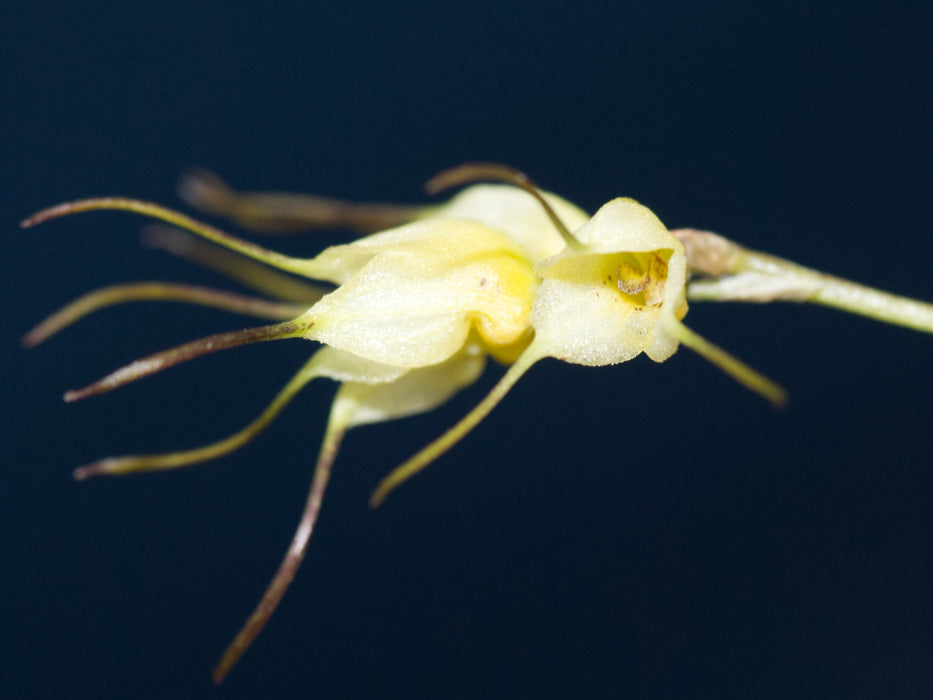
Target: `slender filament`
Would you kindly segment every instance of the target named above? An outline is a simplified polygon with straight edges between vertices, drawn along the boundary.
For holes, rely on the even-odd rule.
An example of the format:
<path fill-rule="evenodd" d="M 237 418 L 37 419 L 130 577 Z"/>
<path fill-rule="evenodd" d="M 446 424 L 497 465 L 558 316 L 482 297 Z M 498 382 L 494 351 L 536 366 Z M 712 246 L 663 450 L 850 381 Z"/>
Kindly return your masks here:
<path fill-rule="evenodd" d="M 289 547 L 279 567 L 253 612 L 222 655 L 212 674 L 214 683 L 221 683 L 261 631 L 276 609 L 295 575 L 305 555 L 308 543 L 319 514 L 324 493 L 344 432 L 343 427 L 336 427 L 337 421 L 332 420 L 324 437 L 305 506 Z"/>
<path fill-rule="evenodd" d="M 456 424 L 442 435 L 392 471 L 379 483 L 370 498 L 369 505 L 373 508 L 378 507 L 393 490 L 419 472 L 441 456 L 462 439 L 485 418 L 504 397 L 521 376 L 541 357 L 531 344 L 526 350 L 506 372 L 484 399 Z"/>
<path fill-rule="evenodd" d="M 220 247 L 210 242 L 202 240 L 176 227 L 162 224 L 149 224 L 142 229 L 140 236 L 144 246 L 164 251 L 212 270 L 237 281 L 259 292 L 283 301 L 299 302 L 309 306 L 318 300 L 332 289 L 308 283 L 292 275 L 268 267 L 261 263 Z"/>
<path fill-rule="evenodd" d="M 365 233 L 387 229 L 428 214 L 432 207 L 394 205 L 378 203 L 357 203 L 315 195 L 267 192 L 238 192 L 214 174 L 204 170 L 195 170 L 183 177 L 179 183 L 179 192 L 185 201 L 201 210 L 229 218 L 246 228 L 267 233 L 286 233 L 326 228 L 344 228 Z"/>
<path fill-rule="evenodd" d="M 294 318 L 307 310 L 307 305 L 274 301 L 191 285 L 156 282 L 143 282 L 108 286 L 88 293 L 71 302 L 42 321 L 20 340 L 25 347 L 35 346 L 86 316 L 105 307 L 136 301 L 173 301 L 211 307 L 231 312 L 276 320 L 282 320 Z"/>
<path fill-rule="evenodd" d="M 100 475 L 118 475 L 135 472 L 172 469 L 216 459 L 233 451 L 254 439 L 262 430 L 266 428 L 304 386 L 320 374 L 313 356 L 305 365 L 288 383 L 258 417 L 243 429 L 220 441 L 194 449 L 174 452 L 149 455 L 138 455 L 106 458 L 76 469 L 73 474 L 76 481 Z"/>
<path fill-rule="evenodd" d="M 77 213 L 100 210 L 117 210 L 128 211 L 151 217 L 179 227 L 224 247 L 273 267 L 297 274 L 302 274 L 306 268 L 306 262 L 261 247 L 233 236 L 178 212 L 150 202 L 118 197 L 106 197 L 80 200 L 64 203 L 42 210 L 20 223 L 21 227 L 28 228 L 52 219 Z"/>
<path fill-rule="evenodd" d="M 259 342 L 289 338 L 300 337 L 307 330 L 308 324 L 297 319 L 283 323 L 208 336 L 134 361 L 82 389 L 65 392 L 64 399 L 67 403 L 112 390 L 203 355 L 231 348 Z"/>
<path fill-rule="evenodd" d="M 788 397 L 785 389 L 743 362 L 722 348 L 699 335 L 683 324 L 677 321 L 666 324 L 666 330 L 680 342 L 716 366 L 744 386 L 768 400 L 776 408 L 781 408 L 786 405 Z"/>

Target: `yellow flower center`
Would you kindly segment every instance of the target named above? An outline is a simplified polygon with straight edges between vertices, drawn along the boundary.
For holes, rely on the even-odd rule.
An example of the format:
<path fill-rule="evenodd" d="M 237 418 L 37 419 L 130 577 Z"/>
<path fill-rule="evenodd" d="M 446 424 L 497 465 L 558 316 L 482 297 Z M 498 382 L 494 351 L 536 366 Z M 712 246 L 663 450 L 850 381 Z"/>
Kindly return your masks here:
<path fill-rule="evenodd" d="M 668 266 L 667 261 L 657 252 L 624 254 L 616 266 L 617 288 L 634 303 L 640 306 L 653 306 L 660 305 L 664 298 L 665 284 L 667 278 Z"/>

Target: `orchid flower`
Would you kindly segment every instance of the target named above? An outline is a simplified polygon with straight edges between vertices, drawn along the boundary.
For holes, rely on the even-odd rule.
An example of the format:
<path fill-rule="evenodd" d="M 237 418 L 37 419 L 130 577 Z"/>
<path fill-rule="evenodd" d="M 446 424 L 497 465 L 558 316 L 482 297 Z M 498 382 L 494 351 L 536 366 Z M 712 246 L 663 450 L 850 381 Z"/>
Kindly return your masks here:
<path fill-rule="evenodd" d="M 49 317 L 23 338 L 32 347 L 89 313 L 113 304 L 142 300 L 175 301 L 199 304 L 276 321 L 272 324 L 210 336 L 138 359 L 86 387 L 65 393 L 66 402 L 99 394 L 205 354 L 252 343 L 295 338 L 319 342 L 319 349 L 252 423 L 223 440 L 193 450 L 106 458 L 74 470 L 76 478 L 175 468 L 221 457 L 256 437 L 307 383 L 322 376 L 338 383 L 306 503 L 290 548 L 256 608 L 221 657 L 212 677 L 220 683 L 271 617 L 304 556 L 342 438 L 350 428 L 430 411 L 479 378 L 490 356 L 508 368 L 484 399 L 453 427 L 394 470 L 375 489 L 370 504 L 377 507 L 395 487 L 437 459 L 478 425 L 537 361 L 547 358 L 588 366 L 618 365 L 643 353 L 656 362 L 666 361 L 683 343 L 777 406 L 787 401 L 784 389 L 683 325 L 689 300 L 815 301 L 933 332 L 933 307 L 855 285 L 741 247 L 717 235 L 687 229 L 670 232 L 651 211 L 631 199 L 613 199 L 591 217 L 568 201 L 538 188 L 521 172 L 493 164 L 468 164 L 442 173 L 427 183 L 430 192 L 472 184 L 444 204 L 428 206 L 351 203 L 315 196 L 237 192 L 209 173 L 194 173 L 181 182 L 182 197 L 201 209 L 229 217 L 249 227 L 273 233 L 326 226 L 373 233 L 347 244 L 329 247 L 310 260 L 289 257 L 232 236 L 178 212 L 148 202 L 119 198 L 84 199 L 43 210 L 22 222 L 24 227 L 73 213 L 111 208 L 139 213 L 176 227 L 149 229 L 147 242 L 221 271 L 273 299 L 246 296 L 189 285 L 150 283 L 116 285 L 89 293 Z"/>

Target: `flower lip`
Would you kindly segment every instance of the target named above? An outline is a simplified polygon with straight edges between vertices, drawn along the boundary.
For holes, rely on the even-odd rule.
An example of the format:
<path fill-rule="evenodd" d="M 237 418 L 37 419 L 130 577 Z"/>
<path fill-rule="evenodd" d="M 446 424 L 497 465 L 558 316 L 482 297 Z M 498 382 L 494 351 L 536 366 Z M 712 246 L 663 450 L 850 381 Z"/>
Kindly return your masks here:
<path fill-rule="evenodd" d="M 630 199 L 618 198 L 605 205 L 573 235 L 581 242 L 582 251 L 566 249 L 536 264 L 535 270 L 543 281 L 535 302 L 532 325 L 548 353 L 564 361 L 591 366 L 607 365 L 627 361 L 643 351 L 656 361 L 662 361 L 677 351 L 677 341 L 669 332 L 668 323 L 684 316 L 684 288 L 686 273 L 684 249 L 650 210 Z"/>

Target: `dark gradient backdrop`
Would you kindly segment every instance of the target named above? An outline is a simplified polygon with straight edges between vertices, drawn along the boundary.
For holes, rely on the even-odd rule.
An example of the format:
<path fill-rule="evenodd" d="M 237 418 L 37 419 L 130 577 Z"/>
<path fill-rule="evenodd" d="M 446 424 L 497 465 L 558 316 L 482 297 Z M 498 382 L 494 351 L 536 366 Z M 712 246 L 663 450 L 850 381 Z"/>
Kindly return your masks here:
<path fill-rule="evenodd" d="M 468 158 L 506 161 L 590 210 L 623 193 L 648 204 L 669 226 L 703 226 L 810 265 L 931 301 L 932 18 L 924 3 L 566 3 L 235 3 L 197 4 L 167 0 L 157 4 L 7 2 L 0 11 L 3 411 L 0 695 L 19 698 L 564 697 L 719 698 L 933 697 L 933 401 L 929 389 L 933 338 L 818 308 L 693 305 L 689 324 L 788 386 L 793 402 L 779 413 L 686 350 L 661 366 L 644 359 L 602 370 L 545 363 L 533 370 L 476 433 L 373 513 L 365 500 L 380 476 L 463 414 L 491 384 L 493 375 L 434 414 L 358 431 L 347 439 L 307 561 L 277 615 L 223 688 L 210 686 L 209 669 L 262 590 L 287 545 L 301 507 L 332 387 L 312 386 L 260 440 L 228 459 L 186 471 L 75 484 L 70 469 L 102 455 L 184 448 L 226 435 L 252 417 L 313 349 L 298 341 L 246 348 L 200 361 L 104 397 L 65 407 L 59 396 L 142 354 L 245 322 L 205 310 L 140 305 L 103 312 L 34 351 L 21 351 L 17 337 L 47 312 L 86 289 L 116 281 L 167 279 L 215 283 L 212 274 L 138 246 L 139 218 L 124 214 L 86 215 L 23 232 L 15 224 L 32 210 L 67 198 L 116 193 L 179 205 L 173 185 L 185 167 L 206 165 L 242 187 L 314 191 L 344 197 L 418 201 L 424 178 Z M 309 256 L 335 236 L 281 242 L 279 248 Z"/>

